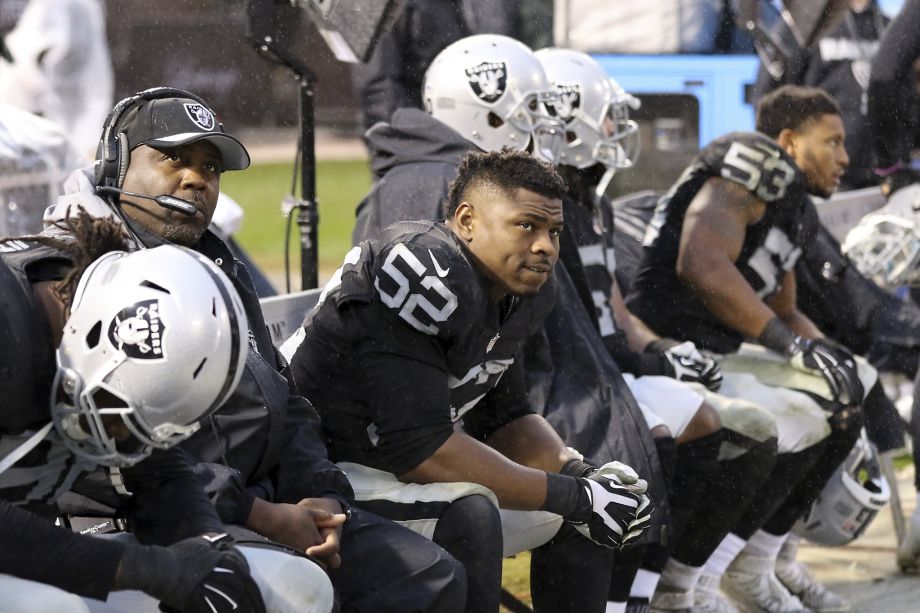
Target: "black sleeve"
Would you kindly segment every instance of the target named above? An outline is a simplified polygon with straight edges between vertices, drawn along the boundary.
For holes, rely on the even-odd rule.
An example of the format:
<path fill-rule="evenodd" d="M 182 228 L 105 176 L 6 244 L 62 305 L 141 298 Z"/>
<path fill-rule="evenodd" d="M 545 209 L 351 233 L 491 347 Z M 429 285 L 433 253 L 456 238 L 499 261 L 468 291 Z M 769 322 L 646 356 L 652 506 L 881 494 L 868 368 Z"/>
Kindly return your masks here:
<path fill-rule="evenodd" d="M 265 489 L 259 489 L 247 488 L 242 474 L 236 469 L 221 464 L 198 462 L 192 464 L 194 473 L 214 506 L 221 521 L 226 524 L 235 524 L 245 526 L 255 497 L 257 496 L 270 500 L 268 493 Z"/>
<path fill-rule="evenodd" d="M 209 531 L 223 531 L 223 525 L 183 452 L 177 448 L 165 450 L 155 450 L 150 457 L 133 467 L 123 470 L 126 488 L 133 494 L 126 508 L 129 524 L 140 542 L 146 544 L 169 545 L 185 538 L 202 534 Z"/>
<path fill-rule="evenodd" d="M 290 393 L 285 424 L 285 437 L 278 464 L 276 502 L 296 503 L 305 498 L 318 497 L 328 494 L 333 494 L 350 502 L 354 500 L 354 494 L 344 472 L 329 459 L 321 434 L 320 419 L 313 406 L 304 398 L 297 394 L 290 368 L 279 355 L 283 365 L 282 373 L 287 379 Z"/>
<path fill-rule="evenodd" d="M 55 526 L 48 520 L 18 508 L 4 500 L 0 500 L 0 573 L 54 586 L 77 595 L 105 600 L 113 584 L 125 545 L 115 541 L 76 534 L 63 528 Z"/>
<path fill-rule="evenodd" d="M 414 105 L 404 83 L 403 74 L 404 69 L 403 50 L 405 43 L 405 27 L 406 15 L 400 18 L 391 31 L 382 37 L 368 62 L 354 65 L 352 72 L 353 88 L 357 97 L 361 102 L 363 117 L 363 126 L 366 131 L 376 123 L 390 120 L 392 114 L 397 108 Z M 407 7 L 405 11 L 411 11 L 412 7 Z"/>
<path fill-rule="evenodd" d="M 514 363 L 510 366 L 493 389 L 468 412 L 463 417 L 463 425 L 467 433 L 478 440 L 483 441 L 499 428 L 523 416 L 534 413 L 528 398 L 524 367 L 523 356 L 518 356 Z"/>
<path fill-rule="evenodd" d="M 892 21 L 885 31 L 871 65 L 869 93 L 869 127 L 874 133 L 876 151 L 880 168 L 887 168 L 899 162 L 910 163 L 910 152 L 909 131 L 904 129 L 904 123 L 909 114 L 915 85 L 911 72 L 914 61 L 920 56 L 920 0 L 907 0 L 898 16 Z"/>

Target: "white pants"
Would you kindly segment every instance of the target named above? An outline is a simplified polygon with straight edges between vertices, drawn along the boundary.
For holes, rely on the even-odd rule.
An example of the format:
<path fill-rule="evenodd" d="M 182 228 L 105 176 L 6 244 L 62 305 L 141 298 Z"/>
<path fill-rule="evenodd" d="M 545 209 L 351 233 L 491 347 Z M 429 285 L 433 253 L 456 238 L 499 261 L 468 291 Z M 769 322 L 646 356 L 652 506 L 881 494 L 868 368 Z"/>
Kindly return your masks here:
<path fill-rule="evenodd" d="M 321 568 L 308 560 L 273 550 L 242 546 L 240 550 L 246 557 L 252 576 L 259 587 L 268 613 L 329 613 L 333 605 L 333 590 L 329 579 Z M 81 597 L 49 585 L 0 574 L 0 612 L 10 613 L 160 613 L 158 601 L 140 591 L 113 591 L 105 602 Z M 120 534 L 118 538 L 134 538 Z"/>
<path fill-rule="evenodd" d="M 783 453 L 801 451 L 815 444 L 830 434 L 830 427 L 827 422 L 828 413 L 809 395 L 795 390 L 801 390 L 830 398 L 829 388 L 820 374 L 804 372 L 791 366 L 786 358 L 762 347 L 750 344 L 742 344 L 737 353 L 724 356 L 719 360 L 723 375 L 723 384 L 719 394 L 732 398 L 746 400 L 766 410 L 775 419 L 778 441 L 778 452 Z M 877 373 L 864 359 L 857 357 L 856 361 L 859 375 L 865 389 L 869 390 L 877 379 Z"/>
<path fill-rule="evenodd" d="M 346 473 L 355 493 L 356 501 L 383 500 L 401 503 L 449 502 L 475 494 L 484 495 L 498 507 L 498 502 L 493 492 L 482 485 L 471 483 L 441 483 L 419 484 L 401 482 L 394 474 L 355 463 L 343 462 L 338 464 Z M 536 548 L 548 542 L 558 531 L 563 521 L 561 516 L 543 511 L 521 511 L 500 509 L 504 547 L 502 552 L 506 557 Z M 417 518 L 397 522 L 430 539 L 434 536 L 438 517 L 427 517 L 422 514 Z"/>
<path fill-rule="evenodd" d="M 650 429 L 660 425 L 666 426 L 675 440 L 681 436 L 702 404 L 705 398 L 684 383 L 673 378 L 661 376 L 643 376 L 638 378 L 628 373 L 623 373 L 623 378 L 637 402 Z"/>

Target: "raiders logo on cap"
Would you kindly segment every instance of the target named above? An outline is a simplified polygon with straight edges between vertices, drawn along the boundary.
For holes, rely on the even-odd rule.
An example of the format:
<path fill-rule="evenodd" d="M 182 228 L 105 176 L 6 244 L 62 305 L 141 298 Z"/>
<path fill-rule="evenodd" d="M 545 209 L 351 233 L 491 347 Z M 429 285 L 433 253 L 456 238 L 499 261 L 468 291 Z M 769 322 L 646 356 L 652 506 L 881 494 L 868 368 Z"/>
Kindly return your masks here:
<path fill-rule="evenodd" d="M 210 131 L 214 129 L 215 125 L 215 118 L 212 112 L 201 104 L 195 103 L 185 103 L 184 108 L 186 113 L 193 123 L 205 131 Z"/>
<path fill-rule="evenodd" d="M 163 352 L 162 342 L 165 326 L 160 316 L 158 299 L 138 302 L 120 311 L 111 322 L 108 329 L 108 337 L 112 344 L 131 358 L 140 359 L 163 359 L 165 356 Z"/>
<path fill-rule="evenodd" d="M 565 123 L 569 123 L 574 119 L 576 111 L 580 108 L 580 102 L 581 98 L 580 91 L 580 86 L 577 84 L 564 85 L 560 84 L 555 87 L 559 95 L 558 99 L 552 103 L 559 117 L 563 119 Z"/>
<path fill-rule="evenodd" d="M 490 104 L 498 101 L 505 92 L 507 81 L 507 70 L 505 62 L 483 62 L 465 70 L 472 92 L 482 101 Z"/>

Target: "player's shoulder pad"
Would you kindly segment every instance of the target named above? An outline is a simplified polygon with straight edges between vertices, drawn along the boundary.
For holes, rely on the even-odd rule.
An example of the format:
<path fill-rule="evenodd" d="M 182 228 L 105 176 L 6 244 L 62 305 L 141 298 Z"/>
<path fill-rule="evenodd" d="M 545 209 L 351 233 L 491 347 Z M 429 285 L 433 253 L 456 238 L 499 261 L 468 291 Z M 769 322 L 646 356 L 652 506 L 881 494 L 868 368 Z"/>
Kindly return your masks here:
<path fill-rule="evenodd" d="M 377 238 L 373 265 L 371 271 L 373 284 L 380 302 L 392 310 L 406 323 L 423 333 L 445 337 L 462 330 L 464 314 L 483 312 L 488 299 L 484 287 L 484 280 L 476 270 L 459 239 L 442 223 L 427 221 L 401 222 L 386 229 Z"/>
<path fill-rule="evenodd" d="M 773 202 L 783 199 L 787 194 L 800 191 L 804 193 L 805 182 L 804 177 L 793 160 L 775 140 L 756 132 L 733 132 L 719 138 L 707 145 L 700 154 L 701 165 L 711 175 L 726 178 L 741 185 L 765 202 Z"/>

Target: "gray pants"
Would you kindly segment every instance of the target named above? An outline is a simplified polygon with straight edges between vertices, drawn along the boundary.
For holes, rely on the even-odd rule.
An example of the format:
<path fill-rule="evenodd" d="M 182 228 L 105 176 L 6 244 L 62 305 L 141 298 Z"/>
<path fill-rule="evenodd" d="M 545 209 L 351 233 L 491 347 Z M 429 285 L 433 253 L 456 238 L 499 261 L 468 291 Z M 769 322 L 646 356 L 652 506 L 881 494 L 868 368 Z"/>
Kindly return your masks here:
<path fill-rule="evenodd" d="M 329 579 L 320 567 L 306 559 L 267 549 L 241 546 L 240 550 L 245 555 L 253 577 L 259 587 L 269 613 L 330 613 L 333 605 L 333 590 Z M 81 597 L 49 585 L 0 574 L 1 609 L 5 613 L 59 613 L 65 611 L 69 613 L 159 613 L 158 601 L 143 593 L 135 591 L 112 592 L 105 602 Z M 113 538 L 134 539 L 129 535 L 123 534 Z"/>

